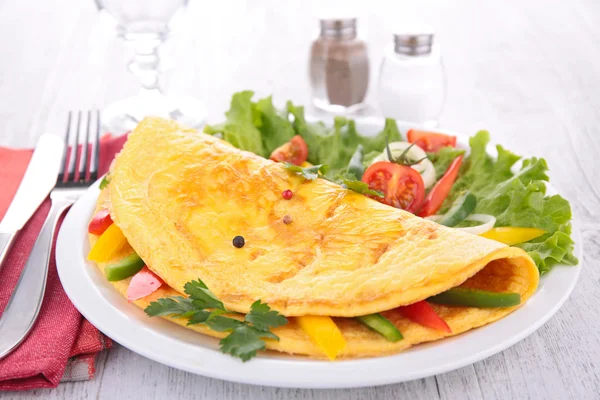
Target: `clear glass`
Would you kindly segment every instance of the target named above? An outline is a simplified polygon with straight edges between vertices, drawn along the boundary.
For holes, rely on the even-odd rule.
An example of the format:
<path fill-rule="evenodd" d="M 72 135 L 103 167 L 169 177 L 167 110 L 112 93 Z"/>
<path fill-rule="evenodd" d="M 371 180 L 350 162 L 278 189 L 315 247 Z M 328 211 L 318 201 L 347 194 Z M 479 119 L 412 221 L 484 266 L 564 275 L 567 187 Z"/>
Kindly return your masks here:
<path fill-rule="evenodd" d="M 353 33 L 348 35 L 330 36 L 319 35 L 312 43 L 311 49 L 309 70 L 313 102 L 315 106 L 329 112 L 346 114 L 355 112 L 363 108 L 368 87 L 369 75 L 369 68 L 367 44 Z"/>
<path fill-rule="evenodd" d="M 129 131 L 135 127 L 140 120 L 147 116 L 160 116 L 176 120 L 189 127 L 200 127 L 206 116 L 206 109 L 200 101 L 190 97 L 166 96 L 160 86 L 160 64 L 159 47 L 168 38 L 170 31 L 170 24 L 175 14 L 187 5 L 187 0 L 95 0 L 99 10 L 106 12 L 116 20 L 118 37 L 132 43 L 136 53 L 128 65 L 129 69 L 140 81 L 140 90 L 137 95 L 113 103 L 102 111 L 102 125 L 105 130 L 115 133 L 121 133 Z"/>
<path fill-rule="evenodd" d="M 378 89 L 379 106 L 384 116 L 397 119 L 416 123 L 426 128 L 432 128 L 436 127 L 445 102 L 446 90 L 446 83 L 444 69 L 440 50 L 438 46 L 434 45 L 430 53 L 426 55 L 414 55 L 414 56 L 398 54 L 394 51 L 394 45 L 390 44 L 386 47 L 380 70 Z"/>

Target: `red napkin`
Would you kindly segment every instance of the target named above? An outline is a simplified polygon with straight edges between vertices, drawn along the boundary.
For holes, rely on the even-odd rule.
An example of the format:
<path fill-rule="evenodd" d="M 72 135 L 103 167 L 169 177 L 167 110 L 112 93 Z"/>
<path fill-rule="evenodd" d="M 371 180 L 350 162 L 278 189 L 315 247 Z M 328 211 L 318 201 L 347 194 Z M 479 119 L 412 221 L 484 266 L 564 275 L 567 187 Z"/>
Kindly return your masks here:
<path fill-rule="evenodd" d="M 44 301 L 36 324 L 27 339 L 12 353 L 0 361 L 0 390 L 24 390 L 38 388 L 56 387 L 60 381 L 91 380 L 95 372 L 94 361 L 99 351 L 112 347 L 112 342 L 81 316 L 65 294 L 58 277 L 53 246 Z M 50 200 L 46 199 L 20 232 L 0 272 L 0 316 L 6 306 L 50 207 Z M 19 150 L 0 147 L 0 220 L 2 219 L 19 185 L 32 154 L 32 150 Z M 107 171 L 114 156 L 121 148 L 127 137 L 123 136 L 113 138 L 107 135 L 102 138 L 100 148 L 99 171 L 101 175 Z"/>

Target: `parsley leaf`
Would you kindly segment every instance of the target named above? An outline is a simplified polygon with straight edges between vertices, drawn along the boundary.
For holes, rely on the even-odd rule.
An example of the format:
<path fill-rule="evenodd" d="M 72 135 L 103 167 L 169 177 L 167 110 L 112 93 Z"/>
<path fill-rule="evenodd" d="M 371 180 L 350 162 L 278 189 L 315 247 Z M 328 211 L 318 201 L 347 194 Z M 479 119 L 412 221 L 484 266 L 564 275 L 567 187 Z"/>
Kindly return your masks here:
<path fill-rule="evenodd" d="M 145 310 L 146 314 L 152 317 L 157 316 L 173 315 L 182 316 L 186 315 L 194 310 L 191 299 L 178 296 L 174 297 L 166 298 L 161 298 L 156 301 L 151 303 Z"/>
<path fill-rule="evenodd" d="M 215 296 L 206 286 L 202 281 L 199 280 L 195 281 L 190 281 L 184 285 L 184 292 L 190 296 L 193 300 L 192 303 L 197 309 L 212 308 L 223 309 L 224 307 L 223 303 L 215 297 Z"/>
<path fill-rule="evenodd" d="M 267 332 L 272 328 L 284 325 L 287 323 L 287 319 L 276 311 L 270 309 L 270 307 L 266 304 L 257 299 L 251 306 L 251 312 L 245 316 L 245 321 L 253 324 L 256 329 Z"/>
<path fill-rule="evenodd" d="M 356 180 L 342 179 L 342 185 L 351 190 L 364 195 L 371 195 L 381 198 L 385 197 L 383 193 L 369 188 L 368 184 L 364 182 Z"/>
<path fill-rule="evenodd" d="M 368 184 L 357 179 L 354 173 L 348 172 L 339 174 L 333 179 L 324 178 L 334 183 L 338 184 L 344 188 L 355 192 L 361 194 L 374 196 L 382 198 L 384 195 L 382 192 L 375 190 L 369 188 Z"/>
<path fill-rule="evenodd" d="M 262 331 L 248 325 L 241 325 L 233 329 L 233 330 L 228 336 L 220 340 L 221 351 L 242 359 L 242 361 L 246 361 L 255 356 L 258 350 L 265 350 L 265 343 L 261 338 L 269 338 L 278 340 L 278 337 L 270 332 Z"/>
<path fill-rule="evenodd" d="M 314 180 L 318 178 L 319 174 L 323 175 L 327 173 L 328 169 L 328 165 L 316 165 L 309 167 L 302 167 L 286 162 L 285 161 L 284 166 L 288 171 L 296 173 L 298 175 L 303 176 L 307 180 Z"/>
<path fill-rule="evenodd" d="M 220 332 L 232 330 L 244 324 L 244 322 L 239 320 L 227 317 L 221 316 L 217 316 L 207 321 L 206 324 L 212 329 Z"/>
<path fill-rule="evenodd" d="M 102 179 L 99 185 L 99 189 L 102 190 L 107 187 L 107 186 L 110 182 L 110 179 L 109 174 L 106 174 Z"/>
<path fill-rule="evenodd" d="M 211 313 L 210 311 L 205 310 L 201 310 L 194 313 L 189 320 L 187 325 L 191 325 L 196 324 L 203 323 L 207 321 Z M 158 300 L 162 300 L 164 299 L 160 299 Z"/>
<path fill-rule="evenodd" d="M 212 293 L 200 279 L 185 284 L 183 291 L 190 296 L 187 298 L 179 296 L 159 299 L 148 306 L 145 311 L 148 316 L 173 316 L 189 318 L 188 325 L 203 324 L 215 331 L 231 333 L 220 341 L 221 351 L 232 355 L 246 361 L 255 356 L 257 351 L 265 349 L 264 338 L 279 340 L 279 338 L 269 330 L 287 324 L 287 319 L 276 311 L 270 309 L 268 305 L 258 300 L 253 303 L 250 311 L 243 320 L 232 316 L 237 314 L 225 308 L 223 303 Z"/>

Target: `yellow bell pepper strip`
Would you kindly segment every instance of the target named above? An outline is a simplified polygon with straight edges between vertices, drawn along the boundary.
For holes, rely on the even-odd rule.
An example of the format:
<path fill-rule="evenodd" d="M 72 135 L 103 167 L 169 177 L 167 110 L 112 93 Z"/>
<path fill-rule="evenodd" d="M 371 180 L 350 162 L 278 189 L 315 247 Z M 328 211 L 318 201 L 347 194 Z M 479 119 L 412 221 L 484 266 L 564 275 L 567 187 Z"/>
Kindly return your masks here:
<path fill-rule="evenodd" d="M 511 246 L 517 244 L 529 241 L 543 235 L 547 232 L 539 228 L 516 227 L 496 227 L 498 228 L 493 228 L 482 234 L 480 236 L 506 244 Z"/>
<path fill-rule="evenodd" d="M 301 316 L 296 318 L 298 325 L 325 354 L 330 360 L 334 360 L 346 347 L 346 342 L 340 330 L 332 319 L 327 316 Z"/>
<path fill-rule="evenodd" d="M 99 262 L 106 262 L 111 260 L 117 253 L 120 250 L 127 244 L 127 240 L 117 225 L 114 223 L 106 229 L 93 246 L 88 255 L 88 260 Z"/>

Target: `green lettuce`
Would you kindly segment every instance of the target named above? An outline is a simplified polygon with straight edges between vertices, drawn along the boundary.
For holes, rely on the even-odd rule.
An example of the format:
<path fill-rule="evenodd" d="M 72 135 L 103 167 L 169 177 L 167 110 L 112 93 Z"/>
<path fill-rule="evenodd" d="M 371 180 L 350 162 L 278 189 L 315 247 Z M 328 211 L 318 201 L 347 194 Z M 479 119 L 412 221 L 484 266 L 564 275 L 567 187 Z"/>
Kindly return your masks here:
<path fill-rule="evenodd" d="M 496 146 L 498 154 L 497 158 L 492 157 L 485 151 L 490 139 L 487 131 L 480 131 L 470 139 L 471 152 L 465 159 L 457 180 L 444 204 L 442 212 L 448 209 L 456 197 L 467 189 L 477 197 L 476 213 L 490 214 L 497 218 L 496 226 L 533 227 L 544 229 L 546 234 L 529 242 L 517 245 L 527 251 L 536 263 L 542 274 L 547 272 L 556 263 L 575 265 L 577 261 L 573 254 L 574 243 L 570 237 L 572 212 L 568 201 L 559 195 L 546 196 L 546 183 L 549 179 L 547 174 L 548 168 L 545 159 L 534 158 L 524 159 L 519 170 L 513 173 L 513 166 L 522 158 L 500 146 Z"/>
<path fill-rule="evenodd" d="M 225 140 L 240 149 L 250 151 L 264 157 L 269 157 L 272 151 L 281 145 L 289 141 L 296 133 L 287 117 L 287 112 L 280 112 L 274 107 L 270 96 L 262 99 L 255 103 L 251 101 L 255 92 L 249 91 L 243 91 L 234 94 L 231 101 L 230 108 L 226 113 L 226 121 L 219 124 L 205 126 L 204 132 L 211 135 L 218 135 Z"/>
<path fill-rule="evenodd" d="M 257 101 L 255 108 L 260 113 L 261 122 L 259 128 L 262 135 L 263 146 L 267 157 L 271 154 L 273 150 L 289 141 L 295 134 L 295 132 L 288 118 L 287 112 L 280 112 L 273 106 L 271 96 Z"/>
<path fill-rule="evenodd" d="M 427 155 L 429 159 L 433 164 L 435 168 L 436 172 L 436 179 L 440 179 L 444 174 L 452 162 L 459 156 L 465 153 L 464 150 L 451 147 L 442 147 L 438 152 L 434 153 L 428 153 Z"/>
<path fill-rule="evenodd" d="M 297 134 L 303 137 L 309 149 L 308 161 L 313 164 L 324 164 L 329 166 L 328 176 L 333 177 L 346 172 L 350 159 L 360 144 L 363 148 L 363 154 L 372 155 L 376 150 L 379 154 L 385 146 L 386 136 L 390 142 L 403 140 L 395 120 L 387 118 L 383 130 L 374 136 L 363 136 L 356 129 L 355 121 L 344 117 L 336 117 L 331 128 L 321 122 L 311 123 L 307 122 L 304 115 L 304 108 L 288 101 L 287 106 L 288 113 L 293 117 L 293 125 Z"/>
<path fill-rule="evenodd" d="M 343 117 L 335 117 L 333 127 L 327 126 L 323 122 L 309 123 L 305 119 L 303 107 L 295 105 L 289 101 L 283 110 L 275 109 L 271 96 L 252 102 L 253 91 L 243 91 L 234 94 L 224 122 L 205 126 L 204 132 L 211 135 L 217 135 L 238 148 L 249 151 L 268 158 L 273 150 L 289 141 L 295 135 L 301 135 L 307 144 L 309 151 L 308 161 L 313 164 L 324 164 L 329 166 L 328 176 L 333 177 L 346 172 L 350 160 L 359 145 L 363 145 L 363 154 L 381 152 L 385 145 L 386 136 L 390 142 L 403 140 L 394 119 L 387 119 L 383 130 L 375 136 L 370 137 L 359 134 L 354 121 Z"/>
<path fill-rule="evenodd" d="M 371 152 L 364 154 L 363 158 L 362 163 L 366 170 L 366 168 L 367 168 L 373 163 L 374 159 L 381 155 L 382 151 L 371 151 Z"/>
<path fill-rule="evenodd" d="M 262 143 L 263 141 L 261 132 L 257 129 L 260 119 L 257 115 L 257 111 L 254 105 L 251 101 L 253 95 L 253 91 L 243 91 L 234 94 L 231 101 L 229 111 L 226 112 L 226 121 L 222 124 L 205 127 L 204 132 L 211 135 L 220 134 L 223 139 L 238 148 L 256 153 L 262 156 L 268 156 Z"/>

